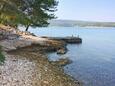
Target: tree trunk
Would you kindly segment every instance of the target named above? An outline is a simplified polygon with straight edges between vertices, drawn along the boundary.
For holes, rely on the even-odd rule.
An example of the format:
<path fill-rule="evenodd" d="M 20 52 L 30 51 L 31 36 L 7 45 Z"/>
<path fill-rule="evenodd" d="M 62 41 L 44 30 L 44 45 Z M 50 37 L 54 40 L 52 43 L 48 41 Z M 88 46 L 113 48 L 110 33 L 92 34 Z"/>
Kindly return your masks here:
<path fill-rule="evenodd" d="M 28 24 L 25 31 L 28 31 L 29 27 L 29 26 Z"/>

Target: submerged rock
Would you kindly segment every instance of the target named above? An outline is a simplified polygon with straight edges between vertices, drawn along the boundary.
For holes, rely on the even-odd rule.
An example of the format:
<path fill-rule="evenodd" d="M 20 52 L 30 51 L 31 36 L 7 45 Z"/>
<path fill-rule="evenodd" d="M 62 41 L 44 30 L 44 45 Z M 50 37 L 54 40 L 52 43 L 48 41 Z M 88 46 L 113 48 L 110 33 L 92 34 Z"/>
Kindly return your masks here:
<path fill-rule="evenodd" d="M 71 60 L 67 58 L 61 58 L 57 61 L 54 62 L 60 66 L 65 66 L 72 63 L 72 60 Z"/>

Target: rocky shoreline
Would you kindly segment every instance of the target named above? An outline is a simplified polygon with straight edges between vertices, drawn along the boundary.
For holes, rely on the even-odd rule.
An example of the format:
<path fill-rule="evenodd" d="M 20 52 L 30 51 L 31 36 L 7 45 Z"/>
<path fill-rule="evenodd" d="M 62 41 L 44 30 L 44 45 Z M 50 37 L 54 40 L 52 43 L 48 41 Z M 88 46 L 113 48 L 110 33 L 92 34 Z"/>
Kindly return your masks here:
<path fill-rule="evenodd" d="M 64 42 L 60 41 L 50 40 L 46 38 L 42 38 L 34 36 L 33 35 L 33 34 L 26 32 L 22 32 L 10 27 L 9 27 L 4 26 L 0 27 L 0 47 L 1 45 L 3 50 L 6 58 L 5 63 L 2 65 L 0 65 L 0 85 L 3 86 L 82 86 L 81 82 L 78 81 L 73 79 L 73 78 L 68 75 L 65 74 L 62 67 L 58 64 L 61 62 L 53 62 L 49 61 L 46 55 L 46 52 L 53 52 L 63 48 L 66 48 L 66 44 Z M 65 64 L 63 62 L 63 60 L 61 60 L 63 64 L 62 65 L 68 64 L 67 63 L 69 62 L 66 60 L 65 59 Z"/>

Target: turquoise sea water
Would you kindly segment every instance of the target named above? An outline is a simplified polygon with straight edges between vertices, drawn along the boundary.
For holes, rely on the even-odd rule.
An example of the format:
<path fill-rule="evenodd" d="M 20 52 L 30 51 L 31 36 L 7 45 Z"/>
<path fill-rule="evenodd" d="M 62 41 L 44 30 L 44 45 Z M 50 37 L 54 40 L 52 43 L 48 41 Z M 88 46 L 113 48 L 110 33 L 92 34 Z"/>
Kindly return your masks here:
<path fill-rule="evenodd" d="M 67 46 L 69 50 L 68 53 L 62 56 L 59 56 L 55 53 L 53 53 L 49 54 L 49 59 L 52 60 L 56 60 L 62 57 L 67 57 L 73 61 L 73 63 L 68 65 L 64 67 L 64 69 L 66 73 L 71 75 L 72 76 L 76 79 L 83 81 L 84 85 L 85 86 L 115 86 L 115 28 L 89 28 L 71 27 L 54 27 L 50 28 L 40 28 L 32 29 L 32 28 L 29 30 L 37 35 L 46 36 L 53 36 L 62 37 L 74 35 L 74 36 L 78 36 L 78 35 L 83 39 L 83 43 L 82 44 L 78 44 L 70 45 L 70 44 Z"/>

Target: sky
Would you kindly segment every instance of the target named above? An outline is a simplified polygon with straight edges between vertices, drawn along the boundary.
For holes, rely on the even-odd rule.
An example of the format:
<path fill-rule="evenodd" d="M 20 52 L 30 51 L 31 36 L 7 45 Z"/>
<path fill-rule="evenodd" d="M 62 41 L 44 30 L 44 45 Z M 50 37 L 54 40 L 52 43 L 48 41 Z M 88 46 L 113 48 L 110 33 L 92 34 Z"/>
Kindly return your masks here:
<path fill-rule="evenodd" d="M 115 0 L 58 0 L 59 2 L 58 9 L 57 7 L 58 11 L 57 10 L 56 15 L 58 18 L 59 19 L 74 20 L 78 20 L 93 21 L 100 21 L 111 22 L 115 22 Z"/>

